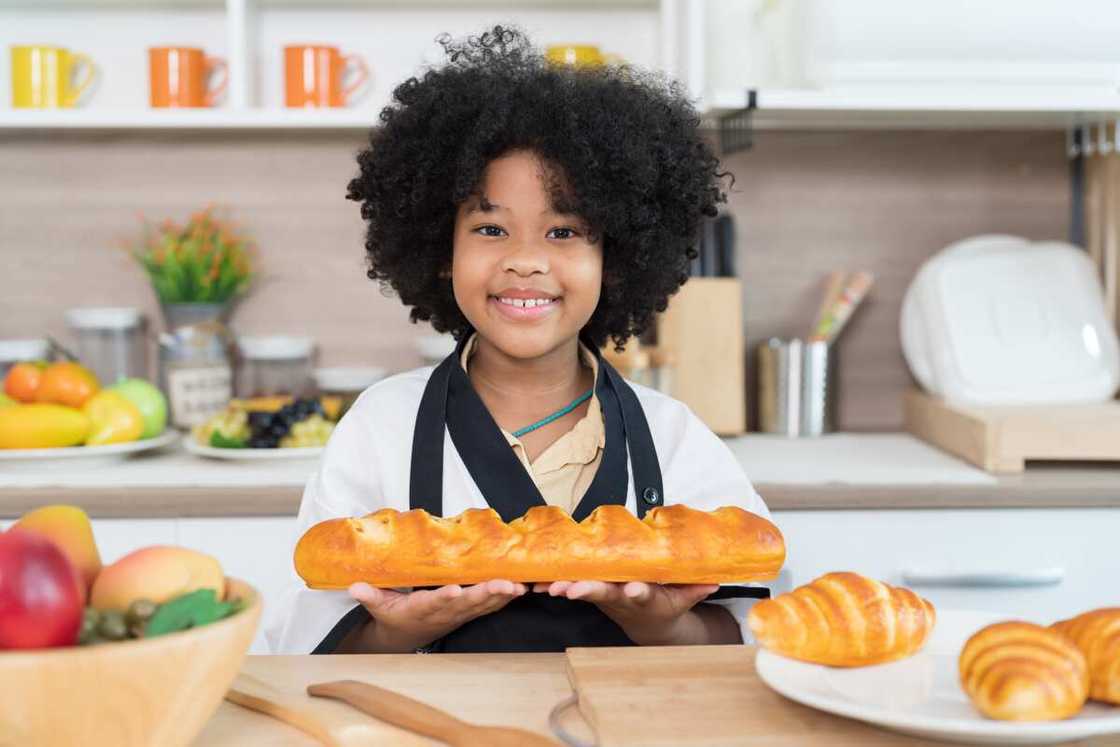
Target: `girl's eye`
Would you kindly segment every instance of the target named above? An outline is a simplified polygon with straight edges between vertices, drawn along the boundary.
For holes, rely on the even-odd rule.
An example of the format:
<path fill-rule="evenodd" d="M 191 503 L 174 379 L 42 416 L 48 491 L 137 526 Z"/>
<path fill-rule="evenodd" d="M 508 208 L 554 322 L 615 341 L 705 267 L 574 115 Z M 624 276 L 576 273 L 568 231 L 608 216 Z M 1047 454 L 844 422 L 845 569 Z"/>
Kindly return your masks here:
<path fill-rule="evenodd" d="M 503 235 L 504 231 L 501 227 L 494 225 L 484 225 L 475 229 L 475 232 L 487 237 L 499 237 Z"/>
<path fill-rule="evenodd" d="M 568 239 L 573 238 L 579 235 L 575 229 L 568 227 L 558 227 L 549 231 L 548 236 L 549 238 L 560 239 Z"/>

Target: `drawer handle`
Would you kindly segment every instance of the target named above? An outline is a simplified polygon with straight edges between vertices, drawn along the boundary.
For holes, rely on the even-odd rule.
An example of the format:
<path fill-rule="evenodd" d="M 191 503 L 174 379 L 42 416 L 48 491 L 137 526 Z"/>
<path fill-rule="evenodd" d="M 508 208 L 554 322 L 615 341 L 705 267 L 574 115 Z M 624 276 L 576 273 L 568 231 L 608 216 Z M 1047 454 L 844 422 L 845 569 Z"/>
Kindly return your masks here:
<path fill-rule="evenodd" d="M 903 571 L 901 577 L 904 585 L 970 588 L 1015 588 L 1051 586 L 1061 584 L 1064 579 L 1065 571 L 1063 567 L 1042 568 L 1017 571 L 984 571 L 962 572 L 929 571 L 912 569 Z"/>

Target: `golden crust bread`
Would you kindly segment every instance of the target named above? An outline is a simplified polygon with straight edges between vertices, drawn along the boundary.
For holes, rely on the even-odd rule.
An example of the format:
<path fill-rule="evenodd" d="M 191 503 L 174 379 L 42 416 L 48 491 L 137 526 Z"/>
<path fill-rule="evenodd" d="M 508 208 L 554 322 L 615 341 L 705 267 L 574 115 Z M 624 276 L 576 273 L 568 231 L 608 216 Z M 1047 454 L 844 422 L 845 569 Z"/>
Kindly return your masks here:
<path fill-rule="evenodd" d="M 958 659 L 961 685 L 979 711 L 991 719 L 1019 721 L 1060 720 L 1076 714 L 1087 700 L 1089 686 L 1088 671 L 1084 656 L 1069 639 L 1052 629 L 1025 622 L 1009 621 L 987 626 L 976 633 L 965 644 Z"/>
<path fill-rule="evenodd" d="M 1120 705 L 1120 606 L 1089 611 L 1073 618 L 1055 623 L 1051 627 L 1064 635 L 1074 643 L 1086 658 L 1090 679 L 1089 697 L 1095 700 Z"/>
<path fill-rule="evenodd" d="M 297 543 L 294 558 L 296 570 L 311 589 L 343 589 L 358 581 L 381 587 L 428 586 L 477 583 L 493 579 L 527 582 L 563 580 L 640 581 L 655 583 L 726 583 L 773 579 L 785 561 L 784 539 L 774 523 L 733 505 L 708 512 L 680 505 L 652 508 L 641 521 L 621 505 L 604 505 L 578 524 L 558 506 L 531 507 L 524 516 L 506 524 L 493 509 L 469 509 L 451 518 L 434 517 L 420 509 L 402 512 L 386 508 L 359 518 L 330 519 L 310 527 Z"/>
<path fill-rule="evenodd" d="M 883 663 L 912 655 L 923 646 L 935 624 L 935 611 L 931 603 L 905 588 L 896 587 L 850 572 L 834 572 L 822 576 L 790 592 L 755 604 L 748 616 L 748 623 L 759 645 L 781 655 L 813 663 L 839 667 L 851 667 Z"/>

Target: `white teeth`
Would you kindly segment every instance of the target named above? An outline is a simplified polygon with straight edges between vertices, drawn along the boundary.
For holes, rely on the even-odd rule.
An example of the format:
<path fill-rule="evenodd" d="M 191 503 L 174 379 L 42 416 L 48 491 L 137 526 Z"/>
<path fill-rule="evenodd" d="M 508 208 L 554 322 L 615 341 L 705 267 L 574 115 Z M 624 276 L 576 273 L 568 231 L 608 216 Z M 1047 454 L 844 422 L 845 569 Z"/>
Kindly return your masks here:
<path fill-rule="evenodd" d="M 522 299 L 499 297 L 498 301 L 503 304 L 521 308 L 534 308 L 538 306 L 543 306 L 551 304 L 554 300 L 548 298 L 526 299 Z"/>

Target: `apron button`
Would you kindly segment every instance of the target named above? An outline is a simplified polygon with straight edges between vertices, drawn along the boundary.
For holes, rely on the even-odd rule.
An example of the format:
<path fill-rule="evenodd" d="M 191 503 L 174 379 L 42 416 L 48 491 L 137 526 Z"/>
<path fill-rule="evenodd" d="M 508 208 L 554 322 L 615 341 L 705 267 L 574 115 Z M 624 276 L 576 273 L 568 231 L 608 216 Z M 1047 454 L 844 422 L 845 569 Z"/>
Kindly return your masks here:
<path fill-rule="evenodd" d="M 660 504 L 661 497 L 659 492 L 656 488 L 648 487 L 643 492 L 643 500 L 648 504 L 652 506 Z"/>

